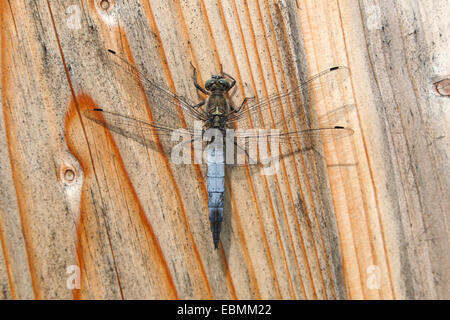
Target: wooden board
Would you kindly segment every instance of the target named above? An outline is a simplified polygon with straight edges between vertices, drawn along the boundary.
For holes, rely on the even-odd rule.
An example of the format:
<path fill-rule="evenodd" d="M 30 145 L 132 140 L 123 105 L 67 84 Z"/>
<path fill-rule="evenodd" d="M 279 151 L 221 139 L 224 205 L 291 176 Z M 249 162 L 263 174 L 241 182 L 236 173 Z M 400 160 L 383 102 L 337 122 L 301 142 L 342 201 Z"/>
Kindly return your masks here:
<path fill-rule="evenodd" d="M 448 97 L 433 92 L 433 82 L 448 78 L 450 5 L 445 0 L 434 0 L 431 4 L 412 1 L 311 1 L 231 0 L 223 1 L 103 0 L 1 1 L 0 190 L 0 299 L 449 299 L 449 224 Z M 204 166 L 198 165 L 175 165 L 162 145 L 151 148 L 95 124 L 83 115 L 86 109 L 97 107 L 149 120 L 152 108 L 141 87 L 112 69 L 105 49 L 116 50 L 150 78 L 197 102 L 202 98 L 193 88 L 191 62 L 198 70 L 201 83 L 222 68 L 238 80 L 232 99 L 236 104 L 246 96 L 263 96 L 284 90 L 333 65 L 349 66 L 350 77 L 333 96 L 319 90 L 310 94 L 324 96 L 318 112 L 306 116 L 353 128 L 353 136 L 283 159 L 278 175 L 266 176 L 245 167 L 227 170 L 226 211 L 219 249 L 214 250 L 209 227 Z"/>

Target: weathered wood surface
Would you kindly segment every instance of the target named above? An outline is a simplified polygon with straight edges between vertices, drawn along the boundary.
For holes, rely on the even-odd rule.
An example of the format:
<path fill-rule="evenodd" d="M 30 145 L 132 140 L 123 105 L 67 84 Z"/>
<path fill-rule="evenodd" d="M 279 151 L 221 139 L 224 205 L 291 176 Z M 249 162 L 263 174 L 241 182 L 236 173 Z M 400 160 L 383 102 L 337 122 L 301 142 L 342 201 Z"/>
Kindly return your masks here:
<path fill-rule="evenodd" d="M 166 1 L 160 0 L 0 1 L 1 18 L 0 213 L 0 299 L 130 299 L 135 298 L 260 299 L 448 299 L 450 258 L 448 221 L 450 176 L 448 156 L 448 98 L 433 94 L 432 82 L 448 75 L 450 7 L 448 1 L 296 1 Z M 279 176 L 265 177 L 244 169 L 229 173 L 226 210 L 220 248 L 214 252 L 209 229 L 204 171 L 200 166 L 174 166 L 169 157 L 94 124 L 81 115 L 84 109 L 96 106 L 120 112 L 135 105 L 139 118 L 149 118 L 142 92 L 109 69 L 104 48 L 111 48 L 124 54 L 139 67 L 145 64 L 148 75 L 180 93 L 199 101 L 192 85 L 190 62 L 197 66 L 203 81 L 221 65 L 238 80 L 234 101 L 256 93 L 261 96 L 281 90 L 291 78 L 301 80 L 333 65 L 347 65 L 352 77 L 339 91 L 339 97 L 325 99 L 322 108 L 324 115 L 337 103 L 357 105 L 337 120 L 355 130 L 353 137 L 324 147 L 324 158 L 310 152 L 284 160 Z M 72 273 L 70 266 L 80 266 L 80 288 L 72 290 L 66 285 Z"/>

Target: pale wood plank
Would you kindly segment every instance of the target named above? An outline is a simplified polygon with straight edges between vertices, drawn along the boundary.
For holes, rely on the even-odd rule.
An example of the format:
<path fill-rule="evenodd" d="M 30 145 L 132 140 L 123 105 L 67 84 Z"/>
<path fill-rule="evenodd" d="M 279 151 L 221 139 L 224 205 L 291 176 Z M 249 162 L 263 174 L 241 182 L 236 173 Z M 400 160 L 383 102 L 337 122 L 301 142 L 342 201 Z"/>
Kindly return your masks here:
<path fill-rule="evenodd" d="M 432 6 L 410 1 L 365 1 L 353 2 L 330 0 L 270 1 L 168 1 L 158 0 L 108 1 L 76 1 L 70 4 L 62 0 L 47 2 L 1 2 L 1 86 L 0 149 L 0 188 L 2 195 L 0 202 L 0 294 L 1 298 L 152 299 L 192 298 L 197 299 L 387 299 L 448 298 L 450 256 L 448 226 L 449 199 L 448 124 L 447 99 L 431 94 L 432 80 L 444 74 L 448 59 L 448 2 L 434 0 Z M 255 170 L 240 168 L 227 171 L 226 212 L 219 250 L 214 252 L 209 229 L 204 167 L 196 165 L 181 167 L 170 162 L 170 153 L 160 145 L 146 147 L 93 123 L 83 116 L 83 111 L 94 106 L 148 120 L 158 116 L 149 104 L 141 87 L 109 64 L 106 48 L 115 50 L 155 80 L 197 102 L 201 97 L 193 90 L 191 62 L 197 67 L 202 81 L 222 68 L 238 80 L 232 99 L 238 104 L 245 96 L 262 96 L 287 89 L 312 75 L 333 65 L 349 65 L 352 78 L 332 94 L 318 90 L 310 94 L 323 98 L 318 114 L 306 114 L 313 122 L 344 104 L 357 105 L 326 121 L 354 128 L 353 137 L 282 160 L 278 176 L 263 176 Z M 81 289 L 67 289 L 67 267 L 73 265 L 81 267 Z"/>
<path fill-rule="evenodd" d="M 375 3 L 363 1 L 358 6 L 340 5 L 349 66 L 354 70 L 352 74 L 354 94 L 358 107 L 358 120 L 366 153 L 358 163 L 363 164 L 370 178 L 365 186 L 374 189 L 365 191 L 371 203 L 373 236 L 384 244 L 377 251 L 377 259 L 384 285 L 390 284 L 393 298 L 439 298 L 448 297 L 448 269 L 449 262 L 448 247 L 448 143 L 437 138 L 443 135 L 436 132 L 448 131 L 448 124 L 444 117 L 436 117 L 436 113 L 444 116 L 443 101 L 433 95 L 430 90 L 431 72 L 442 72 L 442 63 L 435 61 L 433 57 L 441 57 L 448 60 L 448 51 L 442 49 L 439 39 L 448 39 L 448 31 L 438 27 L 445 17 L 437 18 L 439 14 L 448 17 L 448 10 L 435 11 L 435 7 L 425 8 L 407 1 L 399 3 L 393 7 L 386 1 Z M 445 7 L 444 2 L 436 1 L 435 6 Z M 435 238 L 435 242 L 432 246 L 427 237 Z M 440 254 L 436 257 L 435 250 L 440 250 Z M 360 24 L 348 23 L 359 20 Z M 427 41 L 425 35 L 431 37 Z"/>
<path fill-rule="evenodd" d="M 64 112 L 59 102 L 64 101 L 64 92 L 70 92 L 64 85 L 64 73 L 47 7 L 33 3 L 1 2 L 2 26 L 2 99 L 3 124 L 6 135 L 7 152 L 4 156 L 5 171 L 1 178 L 6 182 L 8 204 L 2 211 L 2 226 L 7 229 L 3 232 L 6 236 L 7 259 L 11 262 L 11 273 L 9 281 L 13 284 L 19 298 L 72 298 L 71 291 L 66 288 L 66 266 L 75 264 L 74 228 L 77 211 L 72 211 L 65 195 L 68 189 L 59 179 L 59 169 L 65 163 L 70 163 L 72 159 L 61 138 L 65 129 L 57 119 L 62 119 Z"/>

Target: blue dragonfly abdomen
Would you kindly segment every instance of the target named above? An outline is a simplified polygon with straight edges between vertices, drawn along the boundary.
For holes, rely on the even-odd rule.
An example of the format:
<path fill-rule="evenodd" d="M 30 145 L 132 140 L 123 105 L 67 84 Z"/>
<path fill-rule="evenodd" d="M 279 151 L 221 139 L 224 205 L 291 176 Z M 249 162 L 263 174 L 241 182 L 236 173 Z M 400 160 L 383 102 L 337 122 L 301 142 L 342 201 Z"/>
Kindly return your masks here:
<path fill-rule="evenodd" d="M 224 203 L 225 181 L 225 163 L 223 146 L 217 146 L 210 145 L 206 152 L 207 152 L 207 182 L 208 202 L 209 218 L 215 249 L 217 249 L 220 237 L 221 227 L 223 219 Z"/>

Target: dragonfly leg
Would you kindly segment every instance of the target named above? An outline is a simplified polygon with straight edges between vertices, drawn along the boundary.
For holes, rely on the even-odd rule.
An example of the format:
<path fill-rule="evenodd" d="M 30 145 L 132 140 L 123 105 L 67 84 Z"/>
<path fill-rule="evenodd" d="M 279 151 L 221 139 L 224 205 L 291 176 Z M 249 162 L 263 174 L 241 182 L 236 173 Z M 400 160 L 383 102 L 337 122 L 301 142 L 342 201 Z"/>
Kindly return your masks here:
<path fill-rule="evenodd" d="M 209 95 L 209 92 L 198 84 L 197 79 L 197 74 L 196 69 L 191 62 L 191 66 L 193 67 L 193 81 L 196 88 L 196 89 L 200 91 L 204 94 Z"/>
<path fill-rule="evenodd" d="M 246 149 L 244 149 L 246 148 L 240 145 L 233 139 L 234 140 L 232 140 L 235 146 L 246 154 L 247 157 L 250 164 L 256 164 L 257 162 L 256 160 L 251 157 L 250 156 Z M 229 139 L 231 138 L 226 138 Z"/>
<path fill-rule="evenodd" d="M 254 97 L 245 97 L 240 106 L 238 109 L 232 108 L 232 109 L 235 113 L 239 112 L 246 103 L 250 100 L 254 99 L 256 97 L 252 96 Z"/>
<path fill-rule="evenodd" d="M 199 103 L 193 106 L 193 108 L 197 108 L 203 106 L 205 104 L 205 100 L 203 101 L 202 101 Z"/>
<path fill-rule="evenodd" d="M 250 156 L 245 148 L 241 146 L 236 142 L 234 140 L 234 145 L 235 143 L 236 147 L 244 151 L 248 159 L 250 165 L 251 164 L 256 164 L 257 162 L 257 160 L 256 160 L 251 157 Z"/>
<path fill-rule="evenodd" d="M 221 64 L 221 75 L 224 76 L 225 76 L 232 80 L 231 84 L 227 91 L 231 90 L 234 86 L 236 84 L 236 80 L 230 75 L 224 72 L 223 73 L 222 66 Z"/>

